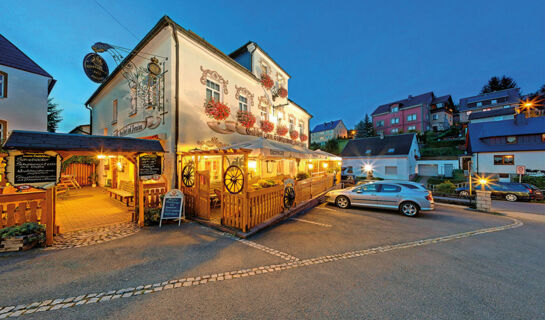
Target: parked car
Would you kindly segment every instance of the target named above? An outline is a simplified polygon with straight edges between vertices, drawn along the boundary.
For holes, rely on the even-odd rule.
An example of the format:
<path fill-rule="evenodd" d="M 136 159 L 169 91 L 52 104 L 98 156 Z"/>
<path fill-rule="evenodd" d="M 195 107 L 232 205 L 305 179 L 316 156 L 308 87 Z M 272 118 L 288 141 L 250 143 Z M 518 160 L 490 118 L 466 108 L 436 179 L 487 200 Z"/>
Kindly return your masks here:
<path fill-rule="evenodd" d="M 540 201 L 544 199 L 544 196 L 543 191 L 534 185 L 525 183 L 522 183 L 524 186 L 531 190 L 530 192 L 530 196 L 531 200 L 535 200 Z"/>
<path fill-rule="evenodd" d="M 530 188 L 521 183 L 503 182 L 494 182 L 485 186 L 483 190 L 491 191 L 491 196 L 495 198 L 503 198 L 508 201 L 514 202 L 520 200 L 531 200 L 531 196 L 533 192 Z M 469 197 L 469 188 L 467 187 L 456 188 L 455 192 L 460 196 L 463 197 Z M 473 186 L 473 190 L 482 190 L 482 186 L 477 184 Z"/>
<path fill-rule="evenodd" d="M 418 187 L 411 182 L 390 182 L 381 181 L 377 182 L 373 182 L 349 188 L 331 191 L 326 194 L 326 198 L 329 203 L 335 203 L 338 207 L 343 209 L 352 206 L 372 207 L 398 210 L 401 214 L 411 217 L 417 216 L 422 211 L 427 211 L 434 210 L 434 201 L 431 192 L 427 190 L 422 186 Z"/>

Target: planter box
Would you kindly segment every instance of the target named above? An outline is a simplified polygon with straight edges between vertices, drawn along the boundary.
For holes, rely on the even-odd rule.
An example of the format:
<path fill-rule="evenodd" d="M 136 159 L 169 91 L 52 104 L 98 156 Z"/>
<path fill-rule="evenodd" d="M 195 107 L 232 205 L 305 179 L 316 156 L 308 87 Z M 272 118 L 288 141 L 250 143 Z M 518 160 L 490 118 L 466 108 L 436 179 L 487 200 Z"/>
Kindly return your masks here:
<path fill-rule="evenodd" d="M 28 250 L 32 248 L 37 245 L 38 241 L 37 240 L 31 241 L 29 239 L 29 235 L 22 236 L 18 236 L 0 241 L 0 252 L 4 252 L 23 251 Z"/>

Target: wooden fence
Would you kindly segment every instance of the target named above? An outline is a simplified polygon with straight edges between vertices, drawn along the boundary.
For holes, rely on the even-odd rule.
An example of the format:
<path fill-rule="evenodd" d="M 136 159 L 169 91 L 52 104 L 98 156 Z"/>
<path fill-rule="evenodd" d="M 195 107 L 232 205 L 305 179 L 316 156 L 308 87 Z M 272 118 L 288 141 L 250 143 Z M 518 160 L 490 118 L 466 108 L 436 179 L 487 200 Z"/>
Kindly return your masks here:
<path fill-rule="evenodd" d="M 23 224 L 27 222 L 38 222 L 46 226 L 46 245 L 51 245 L 53 241 L 54 225 L 55 221 L 54 217 L 55 205 L 54 188 L 45 191 L 24 193 L 4 194 L 0 194 L 0 228 L 4 228 Z"/>
<path fill-rule="evenodd" d="M 166 193 L 166 183 L 143 183 L 144 191 L 144 208 L 150 208 L 159 207 L 161 204 L 161 196 Z"/>
<path fill-rule="evenodd" d="M 63 174 L 73 176 L 76 180 L 80 186 L 87 186 L 92 184 L 92 182 L 89 178 L 95 171 L 95 165 L 93 164 L 75 163 L 71 163 L 64 169 Z"/>
<path fill-rule="evenodd" d="M 224 193 L 222 196 L 222 224 L 231 227 L 239 229 L 244 232 L 270 219 L 284 211 L 283 202 L 284 185 L 278 185 L 273 187 L 247 192 L 247 194 L 234 194 Z M 326 175 L 318 175 L 301 181 L 297 181 L 294 189 L 296 194 L 295 205 L 298 205 L 305 201 L 309 200 L 333 186 L 334 174 L 328 174 Z"/>

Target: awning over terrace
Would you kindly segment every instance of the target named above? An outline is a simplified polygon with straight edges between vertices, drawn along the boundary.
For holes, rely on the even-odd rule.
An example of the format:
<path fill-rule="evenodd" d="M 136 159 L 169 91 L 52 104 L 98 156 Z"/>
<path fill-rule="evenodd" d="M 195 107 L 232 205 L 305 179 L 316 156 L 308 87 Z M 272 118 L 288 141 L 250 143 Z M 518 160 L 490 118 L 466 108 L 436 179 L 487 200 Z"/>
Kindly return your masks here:
<path fill-rule="evenodd" d="M 150 140 L 134 138 L 106 136 L 83 135 L 58 133 L 13 130 L 3 146 L 4 149 L 9 150 L 42 151 L 56 151 L 60 153 L 70 153 L 71 155 L 82 154 L 101 154 L 106 153 L 110 154 L 127 155 L 138 153 L 153 152 L 165 152 L 159 140 Z"/>
<path fill-rule="evenodd" d="M 253 150 L 252 151 L 249 156 L 255 156 L 286 158 L 297 158 L 301 159 L 314 158 L 313 151 L 301 147 L 291 146 L 283 143 L 277 142 L 262 138 L 259 138 L 251 141 L 233 144 L 228 146 L 222 149 L 240 149 L 240 148 Z"/>
<path fill-rule="evenodd" d="M 324 151 L 319 149 L 316 150 L 312 152 L 314 153 L 314 154 L 324 159 L 336 161 L 335 160 L 341 161 L 342 159 L 342 158 L 338 156 Z"/>

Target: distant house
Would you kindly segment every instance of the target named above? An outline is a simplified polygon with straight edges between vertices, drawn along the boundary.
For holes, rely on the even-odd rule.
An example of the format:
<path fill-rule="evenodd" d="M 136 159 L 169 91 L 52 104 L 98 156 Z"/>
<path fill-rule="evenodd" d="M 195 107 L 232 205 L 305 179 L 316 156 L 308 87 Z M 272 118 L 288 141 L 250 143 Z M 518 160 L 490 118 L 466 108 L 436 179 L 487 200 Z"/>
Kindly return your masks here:
<path fill-rule="evenodd" d="M 469 117 L 472 113 L 495 110 L 505 108 L 513 108 L 518 106 L 521 97 L 518 89 L 514 88 L 507 89 L 460 99 L 459 106 L 459 115 L 461 123 L 469 123 Z"/>
<path fill-rule="evenodd" d="M 410 180 L 416 173 L 416 159 L 420 156 L 420 152 L 415 133 L 402 134 L 390 136 L 365 138 L 350 140 L 344 149 L 341 153 L 342 161 L 342 167 L 358 176 L 366 176 L 367 172 L 365 170 L 366 166 L 370 166 L 375 177 L 386 179 L 393 179 Z"/>
<path fill-rule="evenodd" d="M 8 131 L 14 129 L 41 131 L 47 131 L 47 114 L 48 96 L 56 82 L 51 75 L 43 69 L 12 43 L 0 34 L 0 141 L 4 140 Z"/>
<path fill-rule="evenodd" d="M 408 98 L 381 105 L 372 114 L 374 126 L 378 134 L 387 135 L 415 131 L 425 132 L 431 129 L 438 130 L 444 130 L 449 128 L 453 123 L 453 116 L 454 106 L 450 95 L 436 97 L 432 91 L 415 96 L 409 95 Z"/>
<path fill-rule="evenodd" d="M 516 112 L 514 107 L 510 107 L 508 108 L 502 108 L 491 110 L 486 111 L 474 112 L 469 115 L 468 119 L 470 123 L 486 122 L 495 121 L 500 121 L 505 120 L 514 119 Z"/>
<path fill-rule="evenodd" d="M 89 135 L 91 134 L 90 129 L 90 125 L 88 124 L 84 124 L 86 125 L 80 125 L 76 127 L 69 132 L 69 134 L 80 134 Z"/>
<path fill-rule="evenodd" d="M 514 119 L 500 121 L 469 123 L 468 128 L 468 150 L 473 153 L 472 160 L 472 169 L 480 174 L 497 175 L 501 181 L 509 181 L 516 173 L 516 166 L 525 166 L 528 174 L 545 175 L 545 117 L 526 118 L 524 114 L 517 114 Z"/>
<path fill-rule="evenodd" d="M 338 120 L 334 121 L 328 122 L 316 125 L 311 132 L 311 143 L 317 143 L 323 146 L 327 141 L 331 139 L 343 137 L 343 138 L 347 137 L 347 129 L 342 120 Z"/>

